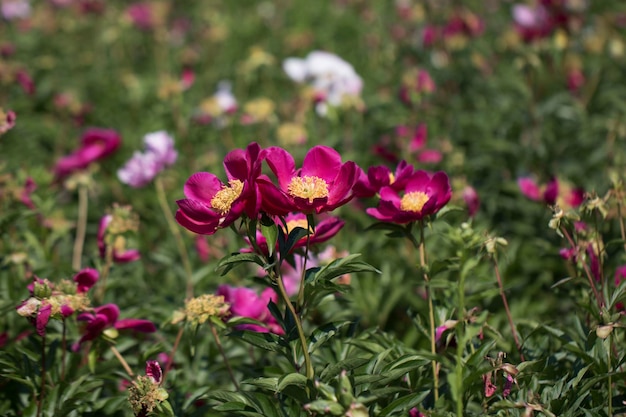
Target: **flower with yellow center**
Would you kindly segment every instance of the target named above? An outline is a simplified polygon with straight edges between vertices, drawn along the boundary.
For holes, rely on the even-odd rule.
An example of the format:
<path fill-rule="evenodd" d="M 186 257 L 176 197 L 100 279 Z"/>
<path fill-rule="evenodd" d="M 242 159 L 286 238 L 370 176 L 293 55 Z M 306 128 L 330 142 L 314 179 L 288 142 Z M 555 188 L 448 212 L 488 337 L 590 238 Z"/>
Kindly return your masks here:
<path fill-rule="evenodd" d="M 238 180 L 231 180 L 228 185 L 224 185 L 222 189 L 216 193 L 214 197 L 210 200 L 211 207 L 218 211 L 219 213 L 223 215 L 229 212 L 233 203 L 241 194 L 243 190 L 244 185 L 242 181 Z"/>
<path fill-rule="evenodd" d="M 288 191 L 291 196 L 306 199 L 312 204 L 314 200 L 328 197 L 329 194 L 328 185 L 325 180 L 315 176 L 304 176 L 302 177 L 293 177 L 288 186 Z"/>
<path fill-rule="evenodd" d="M 421 192 L 410 192 L 405 194 L 402 198 L 400 202 L 400 209 L 404 211 L 408 211 L 412 212 L 421 213 L 424 206 L 429 199 L 429 197 L 426 193 L 419 191 Z"/>

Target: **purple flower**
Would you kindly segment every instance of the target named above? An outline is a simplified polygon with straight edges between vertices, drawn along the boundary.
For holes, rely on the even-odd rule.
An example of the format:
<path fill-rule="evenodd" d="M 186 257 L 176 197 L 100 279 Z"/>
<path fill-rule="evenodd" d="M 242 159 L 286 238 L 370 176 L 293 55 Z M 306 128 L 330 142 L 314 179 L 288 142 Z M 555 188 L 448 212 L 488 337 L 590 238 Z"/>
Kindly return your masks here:
<path fill-rule="evenodd" d="M 54 169 L 56 178 L 61 179 L 77 171 L 85 169 L 92 163 L 108 156 L 115 152 L 120 145 L 121 141 L 120 135 L 115 131 L 110 129 L 90 128 L 81 136 L 81 147 L 72 153 L 58 160 Z"/>
<path fill-rule="evenodd" d="M 77 351 L 82 343 L 98 338 L 107 328 L 114 328 L 120 330 L 129 329 L 145 333 L 151 333 L 156 331 L 156 327 L 151 321 L 138 319 L 126 319 L 118 320 L 120 311 L 118 306 L 114 304 L 107 304 L 96 308 L 91 312 L 83 313 L 78 316 L 76 320 L 86 322 L 83 331 L 83 335 L 78 342 L 73 345 L 72 350 Z"/>
<path fill-rule="evenodd" d="M 118 172 L 118 177 L 120 181 L 135 188 L 140 188 L 148 184 L 165 168 L 174 164 L 177 158 L 177 153 L 174 147 L 174 142 L 172 137 L 165 131 L 158 131 L 144 136 L 144 141 L 146 149 L 145 153 L 135 152 L 133 156 Z"/>
<path fill-rule="evenodd" d="M 4 19 L 9 20 L 20 19 L 24 19 L 29 17 L 31 13 L 31 8 L 30 4 L 28 0 L 2 0 L 1 7 L 1 12 Z"/>
<path fill-rule="evenodd" d="M 366 210 L 368 214 L 382 221 L 402 224 L 420 220 L 439 211 L 451 199 L 451 190 L 448 177 L 444 172 L 438 172 L 431 176 L 426 171 L 420 170 L 411 175 L 400 195 L 401 191 L 391 186 L 383 187 L 380 191 L 380 202 L 376 208 L 370 208 Z"/>
<path fill-rule="evenodd" d="M 301 169 L 296 169 L 293 157 L 285 150 L 279 147 L 271 147 L 267 149 L 266 161 L 278 179 L 279 188 L 264 179 L 260 179 L 258 183 L 263 195 L 263 208 L 267 213 L 281 216 L 293 211 L 305 213 L 320 213 L 333 210 L 345 204 L 354 197 L 352 190 L 359 178 L 359 167 L 352 161 L 342 163 L 341 156 L 337 151 L 329 147 L 319 145 L 310 149 L 306 155 Z"/>

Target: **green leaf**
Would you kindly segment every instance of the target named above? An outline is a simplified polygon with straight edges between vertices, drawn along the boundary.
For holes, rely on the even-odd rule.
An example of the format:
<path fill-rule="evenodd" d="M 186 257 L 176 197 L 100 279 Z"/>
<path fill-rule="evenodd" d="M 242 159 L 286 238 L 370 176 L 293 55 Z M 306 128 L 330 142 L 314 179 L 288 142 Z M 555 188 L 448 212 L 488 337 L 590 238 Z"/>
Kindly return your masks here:
<path fill-rule="evenodd" d="M 277 352 L 283 350 L 280 342 L 280 337 L 271 333 L 262 333 L 250 331 L 234 331 L 228 335 L 231 336 L 236 337 L 264 350 Z"/>
<path fill-rule="evenodd" d="M 309 349 L 309 353 L 311 353 L 328 340 L 337 334 L 340 329 L 351 323 L 350 321 L 346 321 L 342 322 L 329 323 L 324 325 L 318 328 L 313 331 L 310 337 Z"/>
<path fill-rule="evenodd" d="M 364 262 L 354 260 L 361 255 L 357 253 L 358 254 L 352 254 L 344 258 L 338 259 L 325 266 L 315 274 L 314 281 L 328 281 L 334 278 L 347 274 L 359 272 L 374 272 L 380 275 L 381 271 Z"/>
<path fill-rule="evenodd" d="M 282 377 L 279 382 L 277 388 L 277 392 L 281 392 L 287 387 L 293 385 L 301 387 L 306 388 L 308 380 L 304 375 L 297 373 L 291 373 Z"/>
<path fill-rule="evenodd" d="M 282 233 L 282 229 L 278 231 L 279 235 L 278 234 L 279 251 L 281 259 L 285 259 L 291 252 L 298 241 L 309 234 L 307 230 L 301 227 L 296 227 L 290 231 L 285 242 L 284 233 Z"/>
<path fill-rule="evenodd" d="M 261 221 L 261 232 L 266 240 L 269 253 L 269 256 L 272 256 L 274 252 L 278 238 L 278 228 L 276 224 L 268 216 L 264 215 Z"/>
<path fill-rule="evenodd" d="M 227 256 L 221 260 L 218 264 L 216 270 L 221 270 L 221 275 L 225 275 L 228 272 L 235 267 L 247 262 L 256 263 L 262 267 L 266 265 L 263 258 L 256 254 L 252 253 L 234 253 L 228 256 Z"/>
<path fill-rule="evenodd" d="M 405 412 L 418 405 L 427 397 L 430 391 L 425 391 L 423 392 L 415 393 L 404 396 L 397 399 L 392 402 L 380 412 L 379 416 L 384 417 L 394 412 L 399 411 L 405 411 Z"/>

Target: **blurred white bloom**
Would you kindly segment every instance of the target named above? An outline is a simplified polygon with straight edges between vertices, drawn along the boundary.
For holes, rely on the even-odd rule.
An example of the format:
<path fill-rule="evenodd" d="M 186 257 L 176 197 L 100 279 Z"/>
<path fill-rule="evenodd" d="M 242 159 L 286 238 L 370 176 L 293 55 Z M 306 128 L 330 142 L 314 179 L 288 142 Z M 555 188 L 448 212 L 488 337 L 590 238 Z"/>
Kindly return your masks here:
<path fill-rule="evenodd" d="M 218 85 L 216 93 L 213 96 L 222 113 L 232 113 L 236 111 L 238 106 L 237 101 L 235 97 L 232 93 L 232 86 L 230 82 L 226 81 L 221 81 Z"/>
<path fill-rule="evenodd" d="M 283 63 L 283 68 L 289 77 L 295 81 L 301 83 L 305 82 L 309 83 L 315 92 L 318 103 L 318 113 L 325 113 L 326 105 L 338 106 L 348 97 L 359 97 L 363 86 L 361 77 L 355 71 L 353 66 L 334 54 L 322 51 L 312 51 L 305 59 L 295 58 L 288 58 Z"/>

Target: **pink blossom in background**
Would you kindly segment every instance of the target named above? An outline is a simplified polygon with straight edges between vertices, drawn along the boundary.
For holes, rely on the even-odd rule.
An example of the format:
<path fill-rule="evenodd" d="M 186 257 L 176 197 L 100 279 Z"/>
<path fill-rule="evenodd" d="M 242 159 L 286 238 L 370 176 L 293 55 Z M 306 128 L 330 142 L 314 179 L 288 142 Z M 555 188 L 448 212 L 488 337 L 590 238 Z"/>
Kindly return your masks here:
<path fill-rule="evenodd" d="M 573 187 L 567 182 L 554 177 L 546 185 L 539 185 L 532 177 L 521 177 L 517 180 L 521 193 L 533 201 L 542 201 L 549 205 L 553 205 L 557 204 L 565 209 L 578 207 L 584 201 L 585 195 L 585 191 L 581 188 L 577 187 Z"/>
<path fill-rule="evenodd" d="M 480 199 L 478 194 L 474 188 L 468 185 L 464 189 L 462 193 L 463 200 L 464 200 L 467 207 L 469 216 L 473 218 L 478 211 L 480 207 Z"/>
<path fill-rule="evenodd" d="M 34 95 L 36 91 L 36 88 L 33 80 L 27 71 L 22 69 L 17 71 L 15 75 L 15 79 L 20 85 L 25 93 L 30 96 Z"/>
<path fill-rule="evenodd" d="M 153 322 L 148 320 L 136 319 L 124 319 L 118 320 L 120 312 L 119 307 L 114 304 L 108 304 L 94 308 L 92 312 L 87 312 L 80 314 L 76 319 L 85 323 L 80 340 L 72 346 L 72 351 L 77 351 L 84 342 L 93 340 L 97 338 L 108 328 L 114 328 L 119 330 L 123 330 L 127 329 L 145 333 L 152 333 L 156 331 L 156 327 Z"/>
<path fill-rule="evenodd" d="M 57 179 L 62 179 L 77 171 L 85 169 L 92 163 L 102 159 L 110 155 L 116 151 L 120 145 L 121 141 L 121 137 L 114 129 L 90 128 L 83 133 L 80 142 L 81 147 L 69 155 L 59 159 L 55 165 L 54 172 Z"/>
<path fill-rule="evenodd" d="M 144 30 L 149 30 L 153 28 L 154 24 L 154 19 L 152 13 L 152 8 L 150 2 L 139 2 L 131 4 L 127 7 L 126 12 L 130 19 L 133 25 L 139 29 Z"/>
<path fill-rule="evenodd" d="M 399 93 L 399 97 L 402 102 L 408 106 L 414 105 L 419 103 L 423 96 L 433 94 L 436 90 L 436 85 L 429 72 L 421 68 L 416 68 L 404 74 Z"/>
<path fill-rule="evenodd" d="M 541 198 L 541 192 L 539 187 L 533 179 L 529 177 L 523 177 L 519 178 L 517 182 L 521 192 L 528 198 L 535 201 L 539 201 Z"/>
<path fill-rule="evenodd" d="M 15 125 L 16 121 L 16 113 L 9 109 L 6 113 L 0 108 L 0 136 L 12 129 Z"/>
<path fill-rule="evenodd" d="M 4 58 L 8 58 L 15 54 L 16 50 L 15 44 L 7 42 L 0 45 L 0 55 Z"/>
<path fill-rule="evenodd" d="M 367 175 L 361 170 L 359 179 L 353 188 L 356 197 L 362 198 L 367 197 L 372 197 L 378 193 L 384 186 L 390 186 L 398 191 L 402 190 L 414 172 L 414 167 L 403 160 L 399 162 L 394 172 L 385 166 L 376 166 L 368 168 Z"/>
<path fill-rule="evenodd" d="M 579 92 L 584 85 L 586 81 L 586 79 L 582 71 L 578 68 L 574 68 L 569 70 L 567 74 L 567 86 L 570 92 L 574 94 Z"/>
<path fill-rule="evenodd" d="M 31 8 L 29 0 L 1 0 L 0 10 L 4 19 L 9 20 L 24 19 L 30 17 L 31 12 Z"/>
<path fill-rule="evenodd" d="M 250 318 L 263 323 L 263 325 L 249 324 L 243 324 L 236 327 L 240 330 L 249 330 L 264 333 L 270 332 L 281 335 L 283 331 L 274 318 L 267 307 L 270 301 L 277 302 L 278 298 L 275 292 L 271 288 L 267 288 L 259 295 L 255 290 L 244 287 L 233 287 L 226 285 L 220 285 L 215 295 L 220 295 L 224 297 L 225 302 L 230 305 L 230 311 L 233 316 Z"/>
<path fill-rule="evenodd" d="M 166 131 L 158 131 L 144 136 L 145 152 L 135 152 L 133 156 L 117 173 L 120 181 L 135 188 L 141 188 L 148 184 L 165 168 L 174 164 L 178 155 L 174 147 L 174 140 Z"/>

